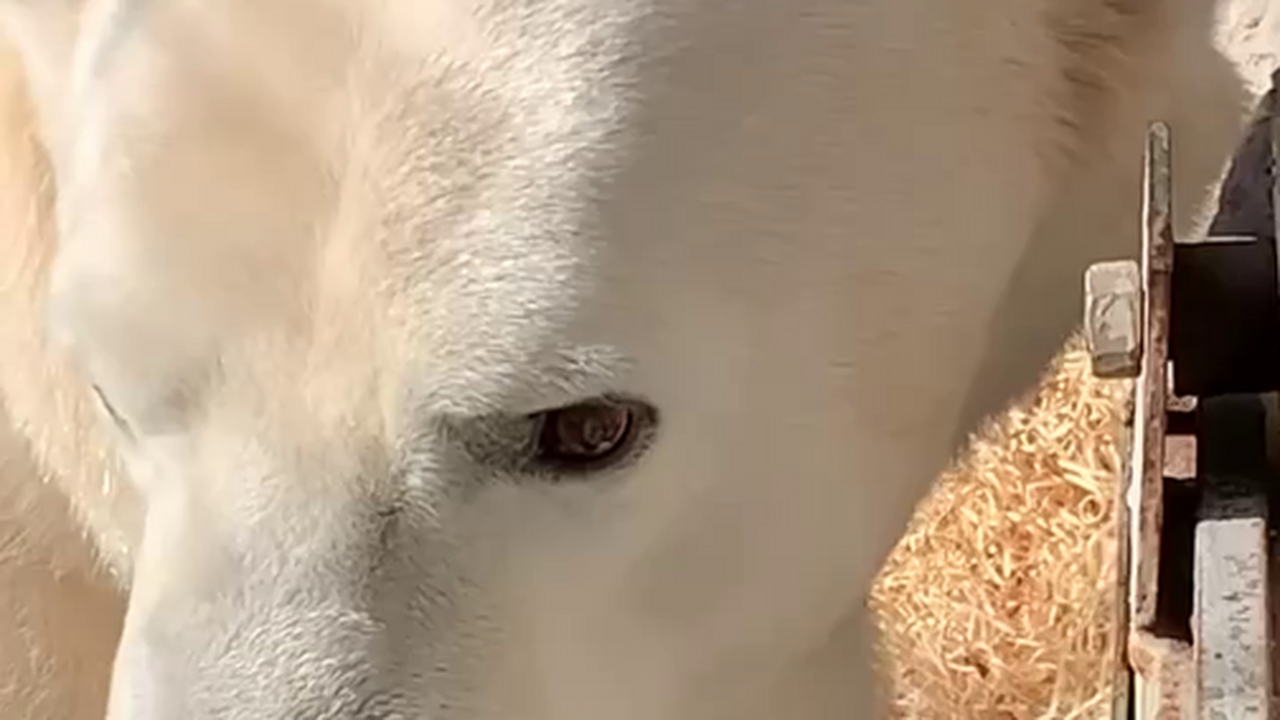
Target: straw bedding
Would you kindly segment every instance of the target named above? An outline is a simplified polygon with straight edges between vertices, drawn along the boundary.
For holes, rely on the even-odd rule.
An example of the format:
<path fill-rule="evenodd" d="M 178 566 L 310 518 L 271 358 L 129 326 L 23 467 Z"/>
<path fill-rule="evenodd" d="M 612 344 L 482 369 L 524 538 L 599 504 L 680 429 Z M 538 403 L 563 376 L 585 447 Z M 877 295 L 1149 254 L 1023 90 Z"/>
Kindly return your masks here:
<path fill-rule="evenodd" d="M 872 599 L 883 628 L 883 650 L 899 717 L 917 720 L 1012 720 L 1106 718 L 1114 669 L 1117 565 L 1115 528 L 1120 454 L 1117 442 L 1127 399 L 1126 383 L 1093 379 L 1082 341 L 1076 338 L 1056 360 L 1035 394 L 984 428 L 919 509 L 911 527 L 882 572 Z"/>

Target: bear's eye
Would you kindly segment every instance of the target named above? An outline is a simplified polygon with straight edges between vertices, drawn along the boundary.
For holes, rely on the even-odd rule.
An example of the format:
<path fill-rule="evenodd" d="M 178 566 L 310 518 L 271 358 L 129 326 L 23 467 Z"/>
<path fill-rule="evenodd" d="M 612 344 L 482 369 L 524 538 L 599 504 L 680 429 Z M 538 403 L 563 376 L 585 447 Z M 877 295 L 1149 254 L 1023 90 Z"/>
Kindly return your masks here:
<path fill-rule="evenodd" d="M 611 398 L 597 398 L 577 404 L 543 412 L 534 416 L 540 423 L 536 444 L 536 461 L 541 465 L 560 471 L 583 471 L 598 470 L 628 458 L 637 438 L 650 423 L 653 416 L 653 409 L 641 402 Z"/>

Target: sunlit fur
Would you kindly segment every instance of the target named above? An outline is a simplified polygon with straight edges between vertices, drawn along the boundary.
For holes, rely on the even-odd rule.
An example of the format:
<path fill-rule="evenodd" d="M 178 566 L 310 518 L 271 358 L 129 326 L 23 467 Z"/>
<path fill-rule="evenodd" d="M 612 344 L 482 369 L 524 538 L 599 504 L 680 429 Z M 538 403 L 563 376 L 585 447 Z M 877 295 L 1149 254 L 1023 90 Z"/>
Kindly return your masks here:
<path fill-rule="evenodd" d="M 3 448 L 42 469 L 5 472 L 0 502 L 66 494 L 7 520 L 0 532 L 58 550 L 86 530 L 130 599 L 111 684 L 110 720 L 428 719 L 433 720 L 807 720 L 875 717 L 864 593 L 932 477 L 976 421 L 1026 388 L 1078 318 L 1084 262 L 1136 253 L 1143 126 L 1157 117 L 1173 124 L 1179 225 L 1188 233 L 1236 138 L 1248 97 L 1210 42 L 1216 8 L 1204 0 L 164 0 L 0 0 L 0 25 L 13 45 L 0 162 L 0 391 L 18 436 Z M 646 398 L 661 417 L 649 450 L 613 471 L 574 479 L 527 475 L 517 462 L 523 415 L 611 392 Z M 108 642 L 71 647 L 17 613 L 0 620 L 71 658 L 37 680 L 17 675 L 10 707 L 51 708 L 13 717 L 76 717 L 75 702 L 94 703 L 93 670 Z M 66 627 L 115 628 L 110 593 L 66 613 Z M 0 557 L 11 568 L 38 556 L 22 549 Z M 96 383 L 120 423 L 87 390 Z"/>

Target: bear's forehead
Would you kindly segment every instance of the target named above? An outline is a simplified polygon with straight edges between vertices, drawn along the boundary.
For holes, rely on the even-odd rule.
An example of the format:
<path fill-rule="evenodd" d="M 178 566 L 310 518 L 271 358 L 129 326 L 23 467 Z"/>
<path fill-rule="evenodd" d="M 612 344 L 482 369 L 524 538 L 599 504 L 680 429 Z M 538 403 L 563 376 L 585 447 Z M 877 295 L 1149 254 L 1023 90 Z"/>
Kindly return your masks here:
<path fill-rule="evenodd" d="M 86 45 L 93 67 L 81 73 L 60 175 L 66 180 L 61 199 L 68 237 L 59 262 L 61 316 L 71 336 L 127 365 L 131 351 L 108 337 L 149 337 L 147 364 L 166 366 L 166 343 L 174 342 L 174 363 L 199 364 L 245 338 L 285 334 L 289 341 L 257 343 L 276 359 L 248 355 L 264 366 L 302 365 L 319 372 L 327 366 L 399 384 L 410 373 L 448 405 L 458 395 L 502 394 L 505 384 L 536 384 L 545 376 L 597 366 L 607 351 L 584 350 L 556 335 L 570 310 L 584 251 L 579 244 L 586 186 L 581 152 L 602 129 L 602 120 L 576 110 L 575 94 L 587 89 L 548 62 L 541 83 L 505 82 L 530 68 L 471 61 L 475 42 L 462 19 L 456 39 L 437 28 L 420 39 L 408 30 L 421 20 L 411 8 L 448 3 L 361 3 L 384 9 L 353 16 L 348 3 L 323 3 L 302 14 L 293 0 L 231 2 L 231 10 L 205 19 L 198 3 L 173 5 L 99 28 Z M 448 53 L 433 53 L 431 44 L 448 42 Z"/>

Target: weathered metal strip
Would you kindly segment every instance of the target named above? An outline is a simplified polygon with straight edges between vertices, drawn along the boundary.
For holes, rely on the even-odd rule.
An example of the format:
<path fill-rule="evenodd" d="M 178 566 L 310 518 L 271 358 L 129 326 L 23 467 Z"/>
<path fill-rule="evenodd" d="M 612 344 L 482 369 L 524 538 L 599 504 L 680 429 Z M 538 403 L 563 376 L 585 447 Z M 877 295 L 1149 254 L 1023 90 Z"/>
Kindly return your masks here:
<path fill-rule="evenodd" d="M 1130 496 L 1131 507 L 1138 508 L 1135 533 L 1133 594 L 1131 598 L 1133 627 L 1140 629 L 1155 623 L 1159 570 L 1158 564 L 1162 517 L 1162 494 L 1164 455 L 1166 378 L 1173 243 L 1171 212 L 1170 138 L 1168 125 L 1155 122 L 1148 133 L 1145 157 L 1142 250 L 1142 291 L 1144 331 L 1141 369 L 1135 401 L 1134 457 L 1136 470 L 1140 472 L 1135 496 Z"/>
<path fill-rule="evenodd" d="M 1194 640 L 1198 719 L 1203 720 L 1271 720 L 1270 612 L 1268 582 L 1267 487 L 1274 478 L 1267 455 L 1272 429 L 1263 395 L 1230 395 L 1201 399 L 1201 452 L 1198 470 L 1203 492 L 1195 538 L 1195 591 Z"/>

